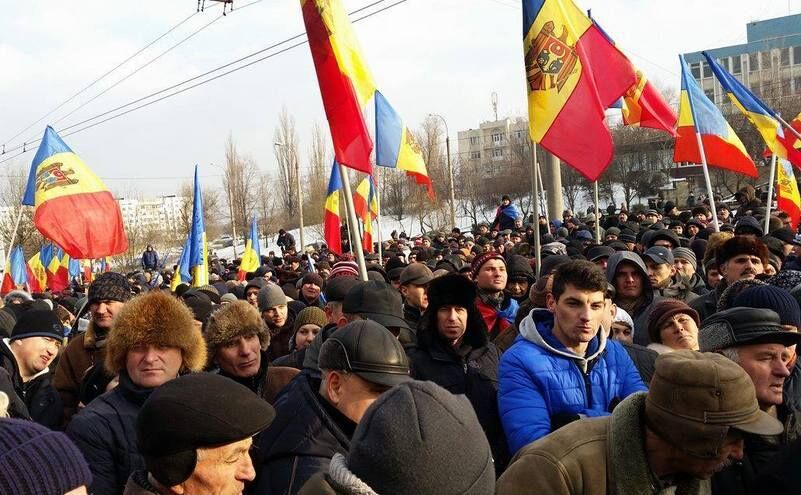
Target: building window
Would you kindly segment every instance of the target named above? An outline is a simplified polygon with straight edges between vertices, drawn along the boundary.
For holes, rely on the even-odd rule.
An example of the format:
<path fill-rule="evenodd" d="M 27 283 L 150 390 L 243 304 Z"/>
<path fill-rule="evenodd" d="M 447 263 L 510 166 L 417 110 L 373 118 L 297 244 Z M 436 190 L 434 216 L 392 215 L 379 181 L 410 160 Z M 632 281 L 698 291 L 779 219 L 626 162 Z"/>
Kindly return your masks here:
<path fill-rule="evenodd" d="M 515 131 L 514 132 L 514 138 L 519 141 L 523 139 L 524 132 L 521 130 L 517 130 Z"/>
<path fill-rule="evenodd" d="M 492 159 L 495 160 L 502 159 L 503 157 L 503 149 L 501 148 L 496 148 L 492 150 Z"/>
<path fill-rule="evenodd" d="M 479 137 L 477 136 L 471 136 L 469 139 L 470 146 L 471 145 L 478 145 L 479 143 Z"/>
<path fill-rule="evenodd" d="M 714 94 L 714 89 L 708 89 L 704 90 L 704 93 L 709 100 L 713 102 L 715 101 Z"/>
<path fill-rule="evenodd" d="M 750 53 L 749 55 L 748 53 L 749 61 L 749 70 L 753 72 L 758 71 L 759 67 L 758 62 L 758 53 Z"/>
<path fill-rule="evenodd" d="M 501 144 L 503 141 L 503 137 L 504 137 L 503 133 L 492 133 L 491 138 L 493 143 L 497 145 L 497 144 Z"/>
<path fill-rule="evenodd" d="M 801 76 L 796 76 L 794 79 L 794 92 L 797 93 L 801 93 Z"/>
<path fill-rule="evenodd" d="M 700 79 L 701 77 L 700 67 L 700 63 L 694 63 L 690 65 L 690 67 L 692 75 L 695 79 Z"/>
<path fill-rule="evenodd" d="M 739 74 L 742 72 L 741 61 L 741 57 L 739 55 L 732 57 L 732 65 L 731 69 L 733 74 Z"/>
<path fill-rule="evenodd" d="M 799 65 L 801 65 L 801 46 L 795 46 L 797 47 L 793 47 L 793 54 L 794 64 Z"/>
<path fill-rule="evenodd" d="M 702 73 L 704 78 L 712 77 L 712 73 L 710 67 L 708 63 L 704 61 L 703 63 L 702 61 Z"/>
<path fill-rule="evenodd" d="M 790 64 L 790 49 L 789 47 L 787 48 L 782 48 L 780 51 L 780 64 L 782 67 L 791 65 Z"/>
<path fill-rule="evenodd" d="M 726 57 L 719 59 L 720 66 L 721 65 L 726 71 L 730 71 L 729 60 L 730 59 Z"/>
<path fill-rule="evenodd" d="M 473 159 L 479 159 L 481 158 L 481 154 L 480 151 L 473 151 L 472 153 L 471 151 L 470 158 Z"/>
<path fill-rule="evenodd" d="M 762 51 L 764 52 L 760 52 L 761 66 L 761 70 L 770 70 L 771 66 L 771 61 L 770 52 L 768 51 Z"/>

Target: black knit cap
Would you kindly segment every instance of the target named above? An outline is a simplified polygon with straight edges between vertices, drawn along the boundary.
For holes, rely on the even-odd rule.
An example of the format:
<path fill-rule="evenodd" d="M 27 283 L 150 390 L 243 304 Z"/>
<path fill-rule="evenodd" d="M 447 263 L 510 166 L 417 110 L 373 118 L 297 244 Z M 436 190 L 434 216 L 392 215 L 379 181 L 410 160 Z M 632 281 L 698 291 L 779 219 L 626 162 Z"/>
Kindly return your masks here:
<path fill-rule="evenodd" d="M 275 410 L 246 387 L 220 375 L 208 373 L 188 374 L 170 381 L 154 390 L 141 408 L 137 418 L 137 438 L 139 451 L 144 457 L 147 470 L 157 481 L 166 486 L 175 486 L 189 478 L 196 466 L 198 448 L 221 446 L 249 438 L 267 428 L 275 418 Z"/>
<path fill-rule="evenodd" d="M 31 309 L 23 313 L 17 321 L 12 331 L 10 341 L 34 337 L 43 337 L 52 338 L 60 340 L 64 338 L 64 328 L 54 311 L 48 310 Z"/>
<path fill-rule="evenodd" d="M 131 288 L 126 277 L 120 273 L 112 272 L 107 272 L 99 275 L 90 286 L 88 292 L 88 305 L 99 301 L 108 300 L 123 302 L 128 301 L 132 296 Z"/>

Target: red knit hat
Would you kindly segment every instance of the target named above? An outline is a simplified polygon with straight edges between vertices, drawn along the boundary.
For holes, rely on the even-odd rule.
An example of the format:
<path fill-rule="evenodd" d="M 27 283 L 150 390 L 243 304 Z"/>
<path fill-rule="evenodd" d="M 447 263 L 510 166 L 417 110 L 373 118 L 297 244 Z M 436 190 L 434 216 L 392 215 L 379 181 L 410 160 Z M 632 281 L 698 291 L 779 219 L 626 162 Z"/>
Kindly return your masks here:
<path fill-rule="evenodd" d="M 490 251 L 482 254 L 474 258 L 471 265 L 471 275 L 472 279 L 475 279 L 483 264 L 493 259 L 501 260 L 506 265 L 506 261 L 501 254 L 495 251 Z"/>

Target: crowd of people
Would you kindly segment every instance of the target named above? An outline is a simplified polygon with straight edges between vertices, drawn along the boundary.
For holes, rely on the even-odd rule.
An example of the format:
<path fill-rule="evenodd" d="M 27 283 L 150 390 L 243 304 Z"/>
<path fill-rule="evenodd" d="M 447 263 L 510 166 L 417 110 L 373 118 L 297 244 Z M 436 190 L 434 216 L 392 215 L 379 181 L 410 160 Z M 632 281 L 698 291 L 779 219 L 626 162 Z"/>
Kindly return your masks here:
<path fill-rule="evenodd" d="M 76 285 L 63 294 L 8 292 L 0 313 L 0 417 L 0 481 L 0 493 L 130 495 L 213 494 L 285 495 L 372 494 L 709 494 L 801 493 L 801 367 L 795 349 L 801 338 L 801 240 L 784 211 L 765 212 L 752 187 L 745 186 L 734 205 L 717 204 L 717 227 L 707 204 L 680 205 L 665 201 L 656 209 L 609 208 L 580 218 L 568 209 L 559 220 L 526 223 L 508 196 L 503 198 L 494 222 L 409 238 L 395 232 L 381 244 L 381 255 L 367 254 L 367 282 L 349 252 L 338 256 L 324 248 L 298 251 L 292 236 L 281 231 L 281 252 L 264 255 L 260 267 L 239 281 L 239 260 L 210 259 L 209 285 L 170 288 L 171 270 L 162 270 L 152 245 L 143 255 L 141 271 L 99 274 L 87 287 Z M 540 267 L 534 248 L 539 235 Z"/>

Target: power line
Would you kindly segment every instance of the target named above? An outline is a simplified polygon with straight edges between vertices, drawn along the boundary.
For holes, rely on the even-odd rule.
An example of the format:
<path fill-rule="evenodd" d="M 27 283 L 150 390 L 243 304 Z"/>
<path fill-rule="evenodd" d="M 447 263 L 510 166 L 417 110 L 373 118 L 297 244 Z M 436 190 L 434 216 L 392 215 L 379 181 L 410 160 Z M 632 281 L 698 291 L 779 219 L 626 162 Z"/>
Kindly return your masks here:
<path fill-rule="evenodd" d="M 134 107 L 122 112 L 64 134 L 63 137 L 67 137 L 146 107 L 236 72 L 308 43 L 307 38 L 299 42 L 282 49 L 210 78 Z M 305 32 L 286 39 L 216 68 L 120 106 L 59 130 L 59 133 L 69 130 L 133 105 L 184 85 L 189 82 L 197 80 L 260 54 L 305 36 Z M 3 152 L 5 153 L 23 149 L 18 153 L 0 160 L 0 165 L 29 152 L 28 145 L 33 146 L 40 142 L 41 138 L 29 142 L 25 142 Z M 371 12 L 353 20 L 353 23 L 359 22 L 408 1 L 409 0 L 398 0 L 396 2 Z M 359 9 L 354 10 L 350 15 L 360 12 L 382 3 L 387 0 L 378 0 Z"/>

